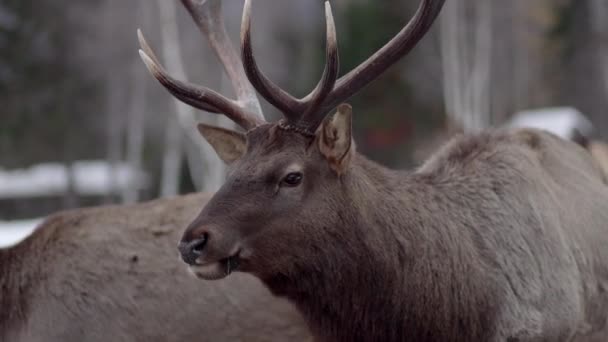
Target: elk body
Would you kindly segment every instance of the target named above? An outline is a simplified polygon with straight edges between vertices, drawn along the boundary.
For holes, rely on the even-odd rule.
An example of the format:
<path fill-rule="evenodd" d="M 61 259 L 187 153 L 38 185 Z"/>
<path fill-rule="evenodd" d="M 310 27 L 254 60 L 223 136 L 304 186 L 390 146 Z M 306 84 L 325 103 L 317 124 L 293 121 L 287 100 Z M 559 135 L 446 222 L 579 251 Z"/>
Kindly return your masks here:
<path fill-rule="evenodd" d="M 201 124 L 198 129 L 231 168 L 226 182 L 186 230 L 178 247 L 184 260 L 201 279 L 221 279 L 236 270 L 258 276 L 275 294 L 286 297 L 296 305 L 319 341 L 607 341 L 608 330 L 608 188 L 597 163 L 578 145 L 536 130 L 502 130 L 455 138 L 414 172 L 389 170 L 357 153 L 351 135 L 352 109 L 342 103 L 407 53 L 425 34 L 443 6 L 443 0 L 423 0 L 414 18 L 397 36 L 357 68 L 338 79 L 338 52 L 331 8 L 326 1 L 327 39 L 327 64 L 321 80 L 310 95 L 298 100 L 275 85 L 256 67 L 251 40 L 251 0 L 246 0 L 241 35 L 243 69 L 252 86 L 286 117 L 278 123 L 262 122 L 237 103 L 208 89 L 173 79 L 161 66 L 141 36 L 142 58 L 149 70 L 173 95 L 198 108 L 225 114 L 246 129 L 244 133 Z M 332 118 L 325 115 L 337 106 Z"/>
<path fill-rule="evenodd" d="M 575 142 L 587 150 L 599 165 L 608 179 L 608 144 L 607 144 L 600 140 L 590 138 L 588 134 L 584 134 L 574 126 L 570 128 L 571 133 L 566 136 L 562 136 L 562 138 Z M 423 162 L 448 141 L 458 134 L 464 134 L 464 130 L 457 124 L 455 124 L 448 120 L 446 126 L 442 132 L 432 138 L 420 149 L 414 153 L 414 159 L 419 163 Z"/>
<path fill-rule="evenodd" d="M 183 267 L 175 251 L 175 243 L 188 219 L 195 214 L 198 206 L 209 199 L 209 195 L 201 194 L 135 205 L 79 210 L 57 214 L 49 219 L 29 238 L 13 248 L 0 252 L 0 342 L 62 342 L 207 341 L 305 341 L 310 337 L 303 320 L 290 304 L 273 296 L 257 279 L 246 275 L 220 282 L 200 284 Z"/>

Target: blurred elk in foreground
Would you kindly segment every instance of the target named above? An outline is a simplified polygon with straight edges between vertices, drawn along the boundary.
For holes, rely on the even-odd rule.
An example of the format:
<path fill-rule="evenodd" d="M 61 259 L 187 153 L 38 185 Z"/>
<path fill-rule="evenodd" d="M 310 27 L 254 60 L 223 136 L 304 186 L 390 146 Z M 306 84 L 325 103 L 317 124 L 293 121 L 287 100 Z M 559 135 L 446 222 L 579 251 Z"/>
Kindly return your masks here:
<path fill-rule="evenodd" d="M 278 87 L 260 72 L 254 57 L 251 38 L 251 0 L 246 0 L 241 34 L 242 60 L 247 78 L 262 96 L 283 113 L 284 119 L 276 123 L 266 123 L 239 104 L 208 89 L 176 80 L 166 73 L 143 38 L 141 55 L 150 72 L 174 95 L 197 108 L 225 114 L 245 129 L 244 133 L 200 124 L 200 131 L 230 168 L 228 179 L 186 230 L 178 247 L 184 260 L 201 279 L 221 279 L 236 271 L 251 273 L 261 279 L 273 292 L 292 301 L 304 316 L 319 341 L 606 341 L 608 337 L 608 192 L 597 163 L 579 146 L 542 131 L 527 129 L 504 129 L 454 138 L 414 172 L 392 171 L 373 162 L 356 152 L 351 133 L 352 108 L 343 103 L 411 50 L 426 33 L 440 11 L 444 0 L 423 0 L 413 19 L 396 37 L 358 67 L 338 79 L 338 49 L 330 2 L 325 3 L 327 26 L 327 65 L 319 83 L 310 94 L 299 100 Z M 337 107 L 334 116 L 325 115 Z"/>
<path fill-rule="evenodd" d="M 78 210 L 56 214 L 40 226 L 34 234 L 18 245 L 0 252 L 0 342 L 65 342 L 202 341 L 306 341 L 309 335 L 303 320 L 290 304 L 272 296 L 257 279 L 247 275 L 221 282 L 203 284 L 196 282 L 178 259 L 175 249 L 175 243 L 189 219 L 195 215 L 198 207 L 209 200 L 210 194 L 201 194 L 156 201 L 139 205 L 117 206 Z"/>
<path fill-rule="evenodd" d="M 275 297 L 255 278 L 245 275 L 222 282 L 201 284 L 182 266 L 175 249 L 182 228 L 196 213 L 196 208 L 209 200 L 210 195 L 201 194 L 151 202 L 147 204 L 79 210 L 54 215 L 38 228 L 34 234 L 15 247 L 0 251 L 0 342 L 68 342 L 201 341 L 307 341 L 310 335 L 302 318 L 287 301 Z M 220 0 L 211 0 L 201 3 L 183 0 L 195 19 L 212 18 L 220 11 Z M 230 69 L 229 74 L 236 82 L 237 93 L 252 111 L 259 107 L 254 90 L 247 84 L 239 84 L 238 69 Z M 225 32 L 215 25 L 208 27 L 200 27 L 217 50 L 229 49 Z"/>

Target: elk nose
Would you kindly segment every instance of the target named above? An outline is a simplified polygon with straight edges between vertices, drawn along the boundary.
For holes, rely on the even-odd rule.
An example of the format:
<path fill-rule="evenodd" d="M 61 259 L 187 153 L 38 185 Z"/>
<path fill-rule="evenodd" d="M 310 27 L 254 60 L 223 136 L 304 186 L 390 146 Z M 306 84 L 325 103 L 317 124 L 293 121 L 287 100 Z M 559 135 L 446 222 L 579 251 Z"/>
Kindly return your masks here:
<path fill-rule="evenodd" d="M 203 251 L 208 239 L 208 234 L 204 234 L 199 238 L 195 239 L 189 242 L 185 242 L 183 241 L 178 244 L 178 249 L 184 262 L 190 265 L 197 265 L 197 259 L 202 255 Z"/>

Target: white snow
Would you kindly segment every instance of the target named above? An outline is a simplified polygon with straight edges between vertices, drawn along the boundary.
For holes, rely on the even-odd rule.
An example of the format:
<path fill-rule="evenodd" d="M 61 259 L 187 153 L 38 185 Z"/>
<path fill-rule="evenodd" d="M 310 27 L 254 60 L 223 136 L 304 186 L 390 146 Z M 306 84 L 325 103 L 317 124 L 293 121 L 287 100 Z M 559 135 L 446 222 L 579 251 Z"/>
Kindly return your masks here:
<path fill-rule="evenodd" d="M 40 223 L 44 220 L 42 219 L 28 219 L 30 220 L 10 221 L 0 221 L 0 249 L 9 247 L 13 246 L 17 244 L 32 234 Z"/>
<path fill-rule="evenodd" d="M 592 124 L 581 112 L 574 108 L 568 107 L 556 107 L 554 108 L 545 108 L 534 110 L 527 110 L 519 112 L 511 119 L 509 126 L 516 127 L 525 127 L 541 129 L 548 131 L 566 139 L 571 139 L 574 128 L 576 129 L 584 136 L 589 136 L 592 132 L 593 128 Z"/>
<path fill-rule="evenodd" d="M 69 172 L 74 176 L 74 189 L 77 194 L 84 195 L 105 195 L 111 193 L 116 193 L 129 186 L 133 186 L 139 189 L 143 188 L 147 183 L 147 176 L 141 171 L 132 169 L 125 163 L 119 163 L 113 170 L 106 161 L 79 161 L 72 164 L 71 168 L 59 163 L 46 163 L 36 165 L 27 169 L 11 170 L 0 169 L 0 199 L 6 199 L 53 196 L 66 193 L 68 189 Z"/>
<path fill-rule="evenodd" d="M 74 191 L 80 195 L 105 195 L 111 193 L 118 193 L 127 187 L 144 188 L 148 183 L 148 177 L 143 171 L 135 170 L 125 163 L 118 163 L 114 169 L 105 161 L 94 161 L 76 161 L 70 168 L 61 163 L 45 163 L 36 165 L 27 169 L 11 170 L 0 169 L 0 200 L 23 200 L 29 198 L 54 196 L 61 195 L 68 191 L 70 175 L 72 176 Z M 0 221 L 0 248 L 5 248 L 16 244 L 30 235 L 43 220 L 42 218 L 15 221 Z"/>

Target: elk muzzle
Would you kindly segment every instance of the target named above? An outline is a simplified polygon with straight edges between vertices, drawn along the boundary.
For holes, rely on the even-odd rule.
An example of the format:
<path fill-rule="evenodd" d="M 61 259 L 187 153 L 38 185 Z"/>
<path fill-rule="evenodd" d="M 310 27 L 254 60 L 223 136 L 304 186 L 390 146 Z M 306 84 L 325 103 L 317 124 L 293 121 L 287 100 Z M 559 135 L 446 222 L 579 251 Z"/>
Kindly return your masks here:
<path fill-rule="evenodd" d="M 240 249 L 237 238 L 226 229 L 219 229 L 217 225 L 201 224 L 202 220 L 196 219 L 188 228 L 178 246 L 179 253 L 184 262 L 189 265 L 191 272 L 199 278 L 206 280 L 214 280 L 223 278 L 229 275 L 239 267 L 240 263 Z"/>
<path fill-rule="evenodd" d="M 207 234 L 203 234 L 201 237 L 188 242 L 182 241 L 178 244 L 178 249 L 182 258 L 184 262 L 190 265 L 197 265 L 197 260 L 202 254 L 205 247 L 207 243 L 208 238 Z"/>

